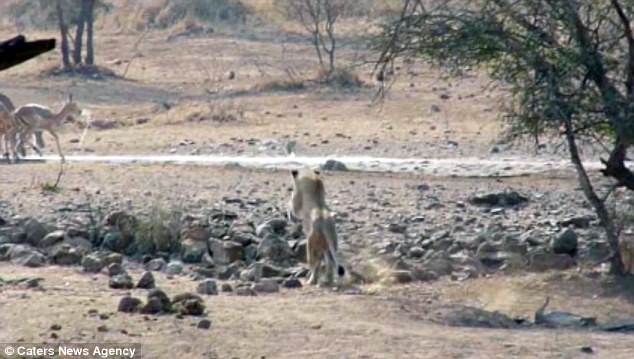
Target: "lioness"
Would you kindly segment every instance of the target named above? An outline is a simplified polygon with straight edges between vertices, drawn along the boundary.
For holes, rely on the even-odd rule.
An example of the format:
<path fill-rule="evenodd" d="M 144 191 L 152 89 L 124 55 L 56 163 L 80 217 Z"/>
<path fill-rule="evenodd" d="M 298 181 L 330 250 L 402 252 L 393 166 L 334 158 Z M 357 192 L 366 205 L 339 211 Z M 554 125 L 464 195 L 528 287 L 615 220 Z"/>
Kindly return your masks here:
<path fill-rule="evenodd" d="M 337 237 L 335 225 L 335 221 L 325 200 L 325 190 L 320 171 L 308 168 L 300 170 L 292 170 L 291 174 L 293 181 L 293 190 L 291 198 L 288 203 L 288 218 L 297 218 L 301 220 L 303 230 L 307 238 L 307 261 L 311 273 L 307 283 L 315 286 L 318 282 L 321 261 L 325 259 L 327 263 L 327 283 L 332 284 L 335 269 L 340 277 L 345 275 L 345 269 L 337 263 Z"/>

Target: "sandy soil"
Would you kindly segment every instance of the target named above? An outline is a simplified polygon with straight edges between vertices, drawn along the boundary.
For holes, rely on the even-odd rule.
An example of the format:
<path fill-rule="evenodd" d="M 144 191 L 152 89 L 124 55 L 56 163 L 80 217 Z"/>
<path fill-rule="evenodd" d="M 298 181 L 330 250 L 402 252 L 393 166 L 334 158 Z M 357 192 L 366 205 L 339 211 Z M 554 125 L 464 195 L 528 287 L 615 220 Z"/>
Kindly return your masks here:
<path fill-rule="evenodd" d="M 384 156 L 438 158 L 521 156 L 525 158 L 557 158 L 553 145 L 537 153 L 527 146 L 504 147 L 492 153 L 502 128 L 495 105 L 502 92 L 487 89 L 487 79 L 474 74 L 461 80 L 449 79 L 419 63 L 403 71 L 382 106 L 369 105 L 379 85 L 371 76 L 369 65 L 355 69 L 366 85 L 358 90 L 312 86 L 296 91 L 271 90 L 271 84 L 286 81 L 285 69 L 310 78 L 317 64 L 309 46 L 298 41 L 282 44 L 282 33 L 266 32 L 246 36 L 218 33 L 204 37 L 180 37 L 167 42 L 170 31 L 152 31 L 142 41 L 124 79 L 107 78 L 103 80 L 48 76 L 41 73 L 60 62 L 57 50 L 0 74 L 0 89 L 18 105 L 35 102 L 59 109 L 67 91 L 91 114 L 89 120 L 115 123 L 114 129 L 99 129 L 94 124 L 80 143 L 81 130 L 68 127 L 62 131 L 62 146 L 67 154 L 282 154 L 277 144 L 297 139 L 301 154 L 363 154 Z M 150 317 L 115 312 L 122 293 L 107 288 L 107 276 L 80 274 L 76 268 L 29 269 L 0 262 L 0 278 L 43 277 L 43 291 L 6 286 L 0 289 L 0 342 L 26 341 L 141 342 L 145 358 L 199 357 L 214 358 L 582 358 L 581 347 L 591 346 L 597 358 L 631 358 L 631 336 L 578 331 L 471 329 L 444 326 L 430 322 L 428 310 L 435 303 L 461 303 L 530 317 L 546 294 L 554 298 L 551 307 L 606 319 L 634 316 L 631 286 L 571 273 L 482 278 L 461 282 L 442 281 L 391 287 L 368 286 L 355 295 L 305 288 L 254 297 L 241 297 L 225 294 L 205 298 L 212 326 L 208 332 L 194 327 L 199 318 L 166 316 Z M 0 191 L 2 215 L 35 216 L 62 223 L 74 215 L 73 209 L 89 204 L 94 208 L 128 207 L 142 211 L 157 208 L 198 212 L 222 202 L 224 197 L 264 199 L 268 205 L 281 208 L 289 186 L 286 172 L 198 166 L 69 164 L 57 193 L 42 190 L 56 178 L 57 164 L 10 164 L 0 164 Z M 417 174 L 328 173 L 328 189 L 335 208 L 353 215 L 360 236 L 388 223 L 391 216 L 421 214 L 433 222 L 462 217 L 451 205 L 440 209 L 425 207 L 435 196 L 452 205 L 474 192 L 510 188 L 532 191 L 561 192 L 578 201 L 581 197 L 573 172 L 555 171 L 538 175 L 503 179 L 424 177 Z M 122 76 L 140 34 L 102 30 L 97 35 L 97 63 Z M 195 289 L 195 282 L 183 277 L 168 278 L 157 273 L 157 281 L 170 295 Z M 341 48 L 342 61 L 353 59 L 360 52 L 354 46 Z M 428 197 L 415 200 L 416 186 L 425 184 L 432 188 Z M 344 240 L 343 253 L 351 252 L 360 242 Z M 57 339 L 50 338 L 52 324 L 62 325 Z M 47 137 L 46 154 L 56 153 L 51 137 Z M 91 309 L 107 314 L 107 320 L 87 313 Z M 13 29 L 3 28 L 0 37 L 13 36 Z M 354 207 L 373 198 L 365 210 Z M 29 36 L 58 35 L 33 31 Z M 228 72 L 235 71 L 235 79 L 229 80 Z M 144 297 L 144 291 L 134 291 L 135 296 Z M 508 222 L 522 214 L 510 214 Z"/>
<path fill-rule="evenodd" d="M 489 309 L 509 310 L 529 317 L 545 293 L 577 284 L 594 287 L 594 290 L 567 298 L 559 294 L 552 305 L 561 310 L 574 310 L 588 315 L 611 316 L 618 310 L 632 311 L 631 303 L 622 298 L 610 296 L 608 287 L 599 287 L 574 274 L 558 278 L 538 277 L 494 278 L 471 281 L 467 284 L 441 283 L 413 285 L 396 288 L 362 288 L 354 294 L 337 293 L 326 289 L 285 290 L 277 294 L 243 297 L 225 293 L 204 297 L 212 324 L 209 332 L 195 327 L 200 318 L 193 317 L 151 316 L 116 312 L 118 300 L 129 291 L 115 291 L 107 288 L 107 275 L 83 275 L 75 269 L 54 267 L 39 271 L 4 264 L 0 269 L 2 279 L 14 279 L 32 276 L 44 278 L 40 285 L 44 290 L 6 286 L 0 293 L 2 300 L 0 315 L 4 328 L 0 333 L 1 342 L 123 342 L 142 343 L 142 358 L 167 358 L 180 355 L 208 358 L 418 358 L 448 357 L 453 358 L 579 358 L 587 355 L 580 352 L 581 347 L 591 346 L 598 358 L 627 358 L 631 356 L 628 335 L 595 333 L 580 331 L 474 329 L 449 327 L 431 323 L 425 316 L 438 303 L 466 302 L 482 300 Z M 195 282 L 179 277 L 169 279 L 158 273 L 156 283 L 170 295 L 195 290 Z M 132 290 L 132 295 L 145 298 L 144 290 Z M 62 327 L 54 331 L 49 328 L 56 324 Z M 132 275 L 138 278 L 139 272 L 131 271 Z M 50 339 L 53 331 L 59 338 Z"/>

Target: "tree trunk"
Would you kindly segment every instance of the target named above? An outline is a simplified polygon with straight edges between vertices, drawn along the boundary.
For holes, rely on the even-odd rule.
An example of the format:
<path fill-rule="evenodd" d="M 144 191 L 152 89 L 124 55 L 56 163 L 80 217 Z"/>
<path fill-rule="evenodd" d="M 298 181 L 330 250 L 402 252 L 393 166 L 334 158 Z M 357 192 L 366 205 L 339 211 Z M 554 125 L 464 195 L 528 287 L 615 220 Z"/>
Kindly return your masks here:
<path fill-rule="evenodd" d="M 76 66 L 81 63 L 82 59 L 81 57 L 82 49 L 83 36 L 85 24 L 87 20 L 86 6 L 86 2 L 82 0 L 79 22 L 77 25 L 75 40 L 73 56 L 73 60 Z"/>
<path fill-rule="evenodd" d="M 582 190 L 588 200 L 593 207 L 600 221 L 601 226 L 604 228 L 611 249 L 610 264 L 610 273 L 616 275 L 624 275 L 624 267 L 621 258 L 617 228 L 606 207 L 604 201 L 599 198 L 594 190 L 590 180 L 581 160 L 576 142 L 571 120 L 568 119 L 564 121 L 565 125 L 565 133 L 572 163 L 575 167 Z"/>
<path fill-rule="evenodd" d="M 68 40 L 67 35 L 67 26 L 64 21 L 62 4 L 62 0 L 57 0 L 57 9 L 58 23 L 61 35 L 61 47 L 63 70 L 67 72 L 73 71 L 70 63 L 69 48 Z"/>
<path fill-rule="evenodd" d="M 86 51 L 86 57 L 85 61 L 86 65 L 94 65 L 94 48 L 93 44 L 94 24 L 94 12 L 95 0 L 84 0 L 86 7 L 86 24 L 87 28 Z"/>

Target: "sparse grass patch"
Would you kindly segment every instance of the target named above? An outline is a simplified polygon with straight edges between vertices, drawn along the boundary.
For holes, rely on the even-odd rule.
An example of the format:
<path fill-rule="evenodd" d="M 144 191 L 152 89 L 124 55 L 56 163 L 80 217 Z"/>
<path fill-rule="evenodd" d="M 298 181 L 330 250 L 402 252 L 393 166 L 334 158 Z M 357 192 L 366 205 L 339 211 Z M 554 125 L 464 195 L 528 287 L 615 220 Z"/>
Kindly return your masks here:
<path fill-rule="evenodd" d="M 240 104 L 230 100 L 221 100 L 217 101 L 210 101 L 205 108 L 205 106 L 202 111 L 193 112 L 186 116 L 185 120 L 188 122 L 210 122 L 219 124 L 236 122 L 244 119 L 244 115 L 245 111 L 244 107 Z"/>
<path fill-rule="evenodd" d="M 316 79 L 317 83 L 331 87 L 346 89 L 358 88 L 362 87 L 364 83 L 356 73 L 351 70 L 342 68 L 338 68 L 331 72 L 320 70 L 318 73 Z"/>
<path fill-rule="evenodd" d="M 134 240 L 135 252 L 138 254 L 154 254 L 158 252 L 169 253 L 176 253 L 180 250 L 181 212 L 177 210 L 168 210 L 161 208 L 153 207 L 147 215 L 139 217 L 134 235 L 135 241 Z"/>
<path fill-rule="evenodd" d="M 252 89 L 252 91 L 257 92 L 283 92 L 287 91 L 289 92 L 298 91 L 302 90 L 306 88 L 305 81 L 300 79 L 276 79 L 267 82 L 255 85 Z"/>
<path fill-rule="evenodd" d="M 60 190 L 59 184 L 55 182 L 45 182 L 40 185 L 42 192 L 53 193 L 58 193 Z"/>
<path fill-rule="evenodd" d="M 135 10 L 129 12 L 133 18 L 129 23 L 133 23 L 136 30 L 141 30 L 147 28 L 167 29 L 183 23 L 189 24 L 189 28 L 193 24 L 203 25 L 216 24 L 244 24 L 249 13 L 249 9 L 244 4 L 238 0 L 152 0 L 141 3 L 135 4 Z M 122 23 L 121 18 L 117 22 Z"/>

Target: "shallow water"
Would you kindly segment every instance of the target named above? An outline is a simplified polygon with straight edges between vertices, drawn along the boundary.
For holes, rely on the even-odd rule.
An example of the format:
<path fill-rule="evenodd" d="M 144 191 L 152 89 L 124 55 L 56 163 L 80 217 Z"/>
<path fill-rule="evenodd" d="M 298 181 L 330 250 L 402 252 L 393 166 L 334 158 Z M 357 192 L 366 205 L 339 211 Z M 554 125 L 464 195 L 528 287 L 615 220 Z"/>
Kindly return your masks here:
<path fill-rule="evenodd" d="M 412 172 L 426 175 L 443 176 L 466 176 L 470 177 L 507 176 L 516 176 L 552 170 L 573 170 L 572 165 L 567 161 L 532 160 L 515 157 L 491 159 L 467 158 L 426 159 L 418 158 L 393 158 L 362 156 L 321 156 L 317 157 L 301 156 L 292 157 L 286 156 L 259 156 L 255 157 L 243 156 L 189 155 L 116 155 L 108 156 L 86 155 L 65 156 L 67 163 L 86 163 L 157 164 L 232 165 L 236 165 L 252 168 L 262 168 L 287 170 L 301 165 L 316 166 L 322 165 L 329 160 L 335 160 L 344 163 L 349 170 L 371 172 Z M 59 156 L 51 155 L 41 156 L 27 156 L 26 160 L 36 161 L 59 162 Z M 599 161 L 584 162 L 588 170 L 596 170 L 604 167 Z"/>

